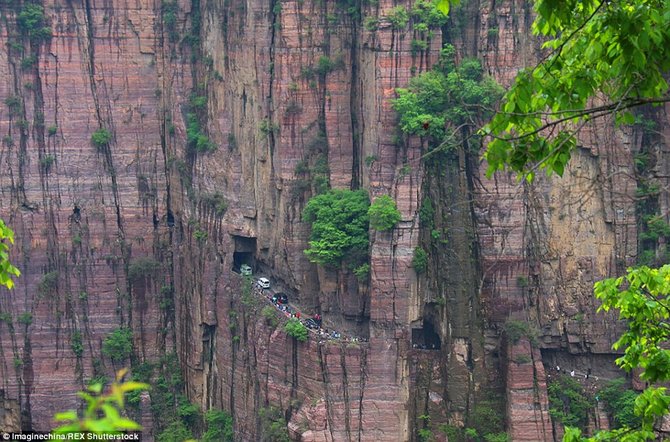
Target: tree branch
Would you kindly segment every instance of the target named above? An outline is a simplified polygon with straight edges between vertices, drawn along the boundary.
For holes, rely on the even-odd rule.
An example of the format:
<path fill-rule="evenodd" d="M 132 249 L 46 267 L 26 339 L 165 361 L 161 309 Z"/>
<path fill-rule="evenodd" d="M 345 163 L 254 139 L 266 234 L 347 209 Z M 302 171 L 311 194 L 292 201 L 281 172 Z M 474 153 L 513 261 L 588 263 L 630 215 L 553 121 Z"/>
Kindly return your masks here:
<path fill-rule="evenodd" d="M 597 119 L 619 111 L 649 104 L 658 104 L 670 102 L 670 96 L 663 96 L 665 97 L 642 99 L 625 99 L 617 102 L 578 111 L 573 115 L 563 117 L 546 123 L 532 131 L 517 136 L 507 137 L 499 137 L 490 133 L 485 135 L 497 139 L 508 142 L 518 141 L 530 137 L 548 129 L 570 121 L 576 118 L 581 118 L 588 117 L 588 121 Z M 555 114 L 559 115 L 574 111 L 562 111 Z M 534 115 L 532 114 L 521 114 L 524 115 Z"/>

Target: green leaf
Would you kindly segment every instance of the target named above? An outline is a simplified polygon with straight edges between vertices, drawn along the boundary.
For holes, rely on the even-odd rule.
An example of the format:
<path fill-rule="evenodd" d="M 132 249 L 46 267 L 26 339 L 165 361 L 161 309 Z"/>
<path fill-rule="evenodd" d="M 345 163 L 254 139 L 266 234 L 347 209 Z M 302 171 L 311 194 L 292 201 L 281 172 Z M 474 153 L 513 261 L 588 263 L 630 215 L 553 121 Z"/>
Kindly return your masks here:
<path fill-rule="evenodd" d="M 69 411 L 58 413 L 54 416 L 54 420 L 57 421 L 76 421 L 78 418 L 77 412 L 74 410 L 69 410 Z"/>
<path fill-rule="evenodd" d="M 117 430 L 141 430 L 142 426 L 133 421 L 129 419 L 123 418 L 119 418 L 114 421 L 115 426 Z"/>
<path fill-rule="evenodd" d="M 441 12 L 446 16 L 448 16 L 450 9 L 450 0 L 437 0 L 436 6 L 439 11 Z"/>

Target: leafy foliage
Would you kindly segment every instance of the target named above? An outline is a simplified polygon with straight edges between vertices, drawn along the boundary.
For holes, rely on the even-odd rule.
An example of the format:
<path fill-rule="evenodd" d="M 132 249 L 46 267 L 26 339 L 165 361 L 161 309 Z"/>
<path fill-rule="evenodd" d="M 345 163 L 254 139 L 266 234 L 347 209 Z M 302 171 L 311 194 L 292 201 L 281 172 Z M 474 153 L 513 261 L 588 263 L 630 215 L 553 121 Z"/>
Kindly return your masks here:
<path fill-rule="evenodd" d="M 58 287 L 59 273 L 56 271 L 52 271 L 43 275 L 38 285 L 37 291 L 40 297 L 45 297 L 55 293 Z"/>
<path fill-rule="evenodd" d="M 370 272 L 370 266 L 367 262 L 353 269 L 353 272 L 360 282 L 366 282 L 368 279 Z"/>
<path fill-rule="evenodd" d="M 436 0 L 436 5 L 437 9 L 443 13 L 446 17 L 449 14 L 451 5 L 458 5 L 460 2 L 460 0 Z"/>
<path fill-rule="evenodd" d="M 537 332 L 528 322 L 517 320 L 508 320 L 505 324 L 504 329 L 508 339 L 514 343 L 517 343 L 522 337 L 526 337 L 530 341 L 532 345 L 537 345 Z"/>
<path fill-rule="evenodd" d="M 121 361 L 131 357 L 133 350 L 133 336 L 131 328 L 119 327 L 110 333 L 103 342 L 102 349 L 102 354 L 108 357 L 114 361 Z"/>
<path fill-rule="evenodd" d="M 432 0 L 417 0 L 412 7 L 411 11 L 411 15 L 415 23 L 414 28 L 415 30 L 424 32 L 432 28 L 438 28 L 444 25 L 447 21 L 447 17 L 439 10 L 436 2 Z"/>
<path fill-rule="evenodd" d="M 20 96 L 11 95 L 4 99 L 4 103 L 8 108 L 10 116 L 19 116 L 23 109 L 23 103 Z"/>
<path fill-rule="evenodd" d="M 618 0 L 606 2 L 595 0 L 570 0 L 559 2 L 548 0 L 535 0 L 537 17 L 533 25 L 534 34 L 551 38 L 543 45 L 551 54 L 535 67 L 522 70 L 505 96 L 502 109 L 483 131 L 491 137 L 485 157 L 489 164 L 487 174 L 507 168 L 531 178 L 536 167 L 561 175 L 576 143 L 575 133 L 587 121 L 613 114 L 620 123 L 632 124 L 636 118 L 628 111 L 638 105 L 667 101 L 668 85 L 664 76 L 670 67 L 670 3 L 641 0 Z M 592 98 L 599 94 L 610 101 L 602 105 L 592 106 Z"/>
<path fill-rule="evenodd" d="M 200 442 L 233 442 L 234 438 L 232 415 L 222 410 L 212 409 L 205 414 L 205 420 L 207 428 Z"/>
<path fill-rule="evenodd" d="M 228 203 L 225 198 L 219 191 L 212 193 L 201 194 L 199 199 L 201 204 L 213 210 L 217 216 L 223 216 L 226 212 L 228 208 Z"/>
<path fill-rule="evenodd" d="M 369 223 L 372 228 L 380 231 L 384 231 L 393 229 L 401 219 L 401 215 L 394 200 L 389 195 L 382 195 L 374 200 L 368 209 Z"/>
<path fill-rule="evenodd" d="M 55 157 L 51 154 L 47 154 L 39 160 L 39 164 L 44 171 L 45 173 L 49 173 L 55 161 Z"/>
<path fill-rule="evenodd" d="M 620 378 L 611 381 L 603 388 L 598 392 L 598 396 L 605 404 L 605 408 L 612 417 L 614 422 L 614 428 L 629 427 L 638 427 L 641 422 L 639 416 L 635 415 L 634 409 L 636 400 L 638 393 L 626 387 L 625 379 Z"/>
<path fill-rule="evenodd" d="M 182 420 L 176 410 L 185 402 L 181 393 L 183 391 L 184 385 L 178 358 L 176 354 L 172 353 L 166 353 L 159 362 L 158 367 L 158 374 L 152 382 L 151 401 L 151 407 L 154 418 L 154 424 L 156 431 L 160 431 L 170 426 L 171 423 L 176 420 Z M 148 379 L 151 373 L 148 373 L 144 379 Z M 152 372 L 154 369 L 146 370 Z"/>
<path fill-rule="evenodd" d="M 261 422 L 261 426 L 260 430 L 261 434 L 260 442 L 290 442 L 286 421 L 283 417 L 281 411 L 273 407 L 268 407 L 259 409 L 259 414 Z"/>
<path fill-rule="evenodd" d="M 483 400 L 476 403 L 469 420 L 469 427 L 465 431 L 474 430 L 476 435 L 472 440 L 480 440 L 488 442 L 501 441 L 507 441 L 508 437 L 504 430 L 504 415 L 501 411 L 502 407 L 500 401 Z"/>
<path fill-rule="evenodd" d="M 9 289 L 12 289 L 14 285 L 14 280 L 11 278 L 20 276 L 20 272 L 9 260 L 9 244 L 14 244 L 14 232 L 6 225 L 2 219 L 0 219 L 0 285 L 4 286 Z"/>
<path fill-rule="evenodd" d="M 147 384 L 131 381 L 123 382 L 122 380 L 127 370 L 122 370 L 117 373 L 116 381 L 110 387 L 110 392 L 103 393 L 103 383 L 97 383 L 90 385 L 85 392 L 80 392 L 79 396 L 86 402 L 82 415 L 73 410 L 55 414 L 54 420 L 58 422 L 66 422 L 61 426 L 55 429 L 54 433 L 61 434 L 89 432 L 96 434 L 117 434 L 129 430 L 141 430 L 141 426 L 135 422 L 122 416 L 124 408 L 125 395 L 131 392 L 142 391 L 150 388 Z"/>
<path fill-rule="evenodd" d="M 619 310 L 620 319 L 628 320 L 628 329 L 614 345 L 615 350 L 624 349 L 624 355 L 617 359 L 617 364 L 627 371 L 637 367 L 642 368 L 641 378 L 649 383 L 670 381 L 670 350 L 663 349 L 661 344 L 670 338 L 670 329 L 664 326 L 670 318 L 670 266 L 666 265 L 658 269 L 651 269 L 645 266 L 629 270 L 625 277 L 606 279 L 595 284 L 595 295 L 603 302 L 599 310 L 608 311 L 613 308 Z"/>
<path fill-rule="evenodd" d="M 77 330 L 74 330 L 71 336 L 71 348 L 76 357 L 80 358 L 83 354 L 84 349 L 81 331 Z"/>
<path fill-rule="evenodd" d="M 100 128 L 93 133 L 91 137 L 91 141 L 94 146 L 99 150 L 101 150 L 109 145 L 112 139 L 112 133 L 108 129 L 104 128 Z"/>
<path fill-rule="evenodd" d="M 627 322 L 628 328 L 613 346 L 614 350 L 623 350 L 623 355 L 615 362 L 626 371 L 641 367 L 640 378 L 646 381 L 649 385 L 634 401 L 633 411 L 637 419 L 633 418 L 629 413 L 632 398 L 630 394 L 618 396 L 622 412 L 615 421 L 621 428 L 596 434 L 591 440 L 605 440 L 634 441 L 655 440 L 654 423 L 662 416 L 668 414 L 670 399 L 666 387 L 659 387 L 654 384 L 667 382 L 670 378 L 670 350 L 663 348 L 663 344 L 670 338 L 670 266 L 666 265 L 655 270 L 644 266 L 629 269 L 626 277 L 610 278 L 595 283 L 595 295 L 602 303 L 599 309 L 606 312 L 615 309 L 619 311 L 619 318 Z M 578 429 L 567 429 L 564 440 L 570 442 L 583 440 Z M 616 403 L 616 398 L 613 393 L 609 398 Z"/>
<path fill-rule="evenodd" d="M 277 311 L 273 306 L 265 305 L 261 310 L 261 314 L 265 320 L 266 324 L 274 327 L 278 326 Z"/>
<path fill-rule="evenodd" d="M 187 146 L 191 149 L 201 153 L 213 152 L 217 149 L 217 145 L 211 141 L 207 135 L 203 133 L 200 121 L 196 113 L 190 112 L 187 115 Z"/>
<path fill-rule="evenodd" d="M 187 427 L 183 421 L 179 420 L 173 420 L 157 437 L 157 442 L 180 442 L 189 441 L 193 439 L 192 433 Z"/>
<path fill-rule="evenodd" d="M 303 213 L 303 219 L 313 225 L 308 248 L 305 253 L 312 262 L 324 265 L 339 265 L 345 256 L 351 265 L 357 266 L 367 259 L 369 243 L 368 232 L 368 218 L 369 198 L 365 189 L 356 191 L 334 189 L 309 199 Z"/>
<path fill-rule="evenodd" d="M 179 38 L 179 34 L 177 28 L 177 17 L 178 7 L 177 2 L 173 0 L 169 1 L 163 0 L 161 7 L 162 12 L 163 24 L 164 27 L 167 31 L 169 40 L 172 44 L 178 42 Z"/>
<path fill-rule="evenodd" d="M 306 327 L 299 319 L 295 318 L 290 318 L 284 327 L 284 331 L 290 336 L 296 339 L 301 342 L 306 342 L 308 338 L 308 331 Z"/>
<path fill-rule="evenodd" d="M 28 312 L 23 312 L 25 313 L 20 314 L 17 319 L 18 323 L 28 326 L 28 325 L 32 324 L 33 318 L 32 313 Z"/>
<path fill-rule="evenodd" d="M 572 426 L 581 428 L 585 428 L 588 422 L 588 415 L 589 411 L 594 405 L 593 401 L 586 393 L 579 382 L 577 382 L 573 377 L 566 375 L 555 376 L 552 381 L 548 383 L 547 389 L 549 400 L 549 412 L 552 418 L 562 423 L 567 426 Z"/>
<path fill-rule="evenodd" d="M 408 24 L 409 20 L 409 14 L 406 8 L 402 6 L 397 6 L 390 9 L 386 18 L 389 22 L 394 30 L 401 30 L 406 28 Z"/>
<path fill-rule="evenodd" d="M 26 3 L 17 16 L 17 23 L 20 30 L 23 34 L 29 36 L 32 41 L 37 42 L 49 40 L 52 36 L 52 31 L 50 27 L 46 25 L 44 9 L 41 5 L 32 3 Z"/>
<path fill-rule="evenodd" d="M 152 276 L 160 269 L 160 263 L 152 257 L 138 257 L 140 258 L 133 259 L 129 265 L 128 270 L 128 277 L 131 282 L 136 283 Z"/>
<path fill-rule="evenodd" d="M 460 131 L 465 127 L 479 127 L 484 118 L 488 118 L 492 113 L 493 106 L 502 93 L 500 87 L 491 79 L 484 76 L 480 61 L 473 59 L 464 59 L 460 65 L 455 64 L 455 48 L 449 44 L 442 50 L 439 62 L 434 69 L 411 79 L 408 88 L 396 88 L 397 97 L 392 103 L 394 109 L 398 112 L 400 129 L 406 134 L 422 136 L 433 148 L 443 144 L 447 147 L 452 147 L 461 143 Z"/>
<path fill-rule="evenodd" d="M 427 252 L 421 247 L 417 247 L 414 251 L 412 262 L 413 267 L 418 275 L 426 271 L 428 266 L 429 257 Z"/>
<path fill-rule="evenodd" d="M 333 58 L 323 55 L 318 58 L 316 66 L 313 69 L 316 74 L 320 77 L 324 77 L 328 74 L 336 70 L 344 67 L 344 63 L 341 56 Z"/>

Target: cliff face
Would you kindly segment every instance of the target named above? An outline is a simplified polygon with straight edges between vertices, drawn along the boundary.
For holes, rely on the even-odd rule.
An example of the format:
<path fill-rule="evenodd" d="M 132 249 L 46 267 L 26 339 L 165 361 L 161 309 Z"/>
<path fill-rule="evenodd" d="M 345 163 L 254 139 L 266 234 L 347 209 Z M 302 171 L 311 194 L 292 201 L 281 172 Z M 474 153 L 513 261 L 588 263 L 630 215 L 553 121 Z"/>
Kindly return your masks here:
<path fill-rule="evenodd" d="M 555 434 L 547 412 L 545 368 L 559 365 L 613 378 L 610 349 L 617 332 L 613 319 L 596 314 L 591 288 L 595 280 L 621 271 L 637 257 L 635 198 L 638 181 L 632 156 L 650 141 L 633 132 L 614 131 L 610 122 L 589 130 L 563 179 L 539 179 L 531 186 L 504 174 L 486 180 L 476 152 L 454 152 L 438 164 L 425 164 L 419 139 L 399 140 L 390 101 L 395 89 L 436 62 L 442 40 L 442 29 L 417 30 L 418 18 L 397 24 L 398 7 L 409 10 L 414 2 L 276 1 L 46 0 L 43 25 L 52 27 L 51 39 L 37 38 L 20 18 L 27 2 L 0 3 L 2 50 L 0 54 L 0 136 L 0 214 L 14 230 L 18 239 L 11 256 L 23 273 L 15 290 L 0 297 L 0 352 L 5 407 L 18 402 L 22 428 L 50 429 L 53 412 L 76 404 L 75 392 L 90 378 L 109 374 L 131 360 L 114 360 L 102 351 L 104 339 L 119 326 L 133 329 L 134 364 L 177 352 L 189 399 L 205 408 L 218 407 L 234 412 L 236 432 L 244 440 L 258 439 L 262 424 L 258 411 L 273 405 L 281 411 L 294 437 L 306 440 L 411 440 L 428 424 L 471 425 L 480 403 L 507 410 L 507 427 L 514 440 L 551 440 Z M 367 188 L 372 197 L 389 193 L 397 202 L 403 218 L 394 231 L 371 233 L 370 283 L 360 283 L 353 275 L 316 268 L 304 255 L 310 228 L 299 216 L 308 198 L 328 183 L 337 188 Z M 525 1 L 473 2 L 454 12 L 443 37 L 456 45 L 462 56 L 478 56 L 490 74 L 506 85 L 519 67 L 535 61 L 537 44 L 528 33 L 531 11 Z M 364 341 L 318 340 L 298 344 L 260 313 L 264 301 L 250 300 L 233 268 L 243 262 L 251 263 L 308 312 L 321 312 L 329 325 Z M 538 345 L 503 340 L 504 325 L 513 320 L 537 329 Z M 426 197 L 434 204 L 433 222 L 443 240 L 431 243 L 432 232 L 420 227 L 419 210 Z M 415 247 L 432 246 L 429 271 L 418 278 L 411 264 Z M 660 159 L 650 175 L 666 176 Z M 428 342 L 439 350 L 417 349 Z"/>

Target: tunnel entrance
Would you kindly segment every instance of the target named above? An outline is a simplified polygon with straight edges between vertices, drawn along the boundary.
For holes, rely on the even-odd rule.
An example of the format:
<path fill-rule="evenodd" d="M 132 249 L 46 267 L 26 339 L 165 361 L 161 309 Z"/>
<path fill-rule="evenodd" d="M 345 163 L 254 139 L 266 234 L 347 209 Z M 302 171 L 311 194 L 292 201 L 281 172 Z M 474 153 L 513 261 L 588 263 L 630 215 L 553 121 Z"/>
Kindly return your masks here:
<path fill-rule="evenodd" d="M 233 239 L 235 249 L 233 255 L 233 271 L 239 272 L 241 264 L 245 264 L 249 266 L 253 269 L 255 269 L 256 237 L 247 237 L 235 235 L 231 235 Z"/>
<path fill-rule="evenodd" d="M 436 331 L 433 322 L 428 318 L 424 318 L 421 327 L 412 328 L 412 347 L 414 348 L 432 350 L 439 350 L 441 347 L 441 340 L 439 335 Z"/>

